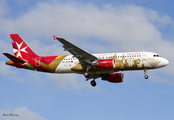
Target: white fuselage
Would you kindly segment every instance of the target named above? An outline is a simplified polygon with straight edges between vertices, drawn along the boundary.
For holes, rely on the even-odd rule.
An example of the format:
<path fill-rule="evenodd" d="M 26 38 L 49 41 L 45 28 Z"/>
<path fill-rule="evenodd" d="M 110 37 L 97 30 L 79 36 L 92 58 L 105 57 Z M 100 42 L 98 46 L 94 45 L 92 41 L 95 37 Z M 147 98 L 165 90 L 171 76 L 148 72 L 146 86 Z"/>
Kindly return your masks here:
<path fill-rule="evenodd" d="M 150 69 L 154 69 L 166 66 L 169 63 L 168 60 L 160 56 L 159 54 L 151 52 L 146 52 L 142 51 L 144 52 L 132 52 L 118 53 L 114 53 L 96 54 L 92 54 L 95 56 L 99 59 L 113 59 L 117 62 L 119 62 L 121 63 L 121 67 L 118 69 L 109 70 L 107 69 L 105 70 L 106 74 L 108 70 L 108 73 L 113 72 L 128 70 L 137 70 Z M 55 71 L 57 73 L 75 73 L 71 69 L 79 64 L 79 60 L 78 59 L 73 57 L 73 55 L 67 55 L 61 62 L 58 66 Z M 101 74 L 101 72 L 100 72 L 96 72 L 94 73 Z"/>

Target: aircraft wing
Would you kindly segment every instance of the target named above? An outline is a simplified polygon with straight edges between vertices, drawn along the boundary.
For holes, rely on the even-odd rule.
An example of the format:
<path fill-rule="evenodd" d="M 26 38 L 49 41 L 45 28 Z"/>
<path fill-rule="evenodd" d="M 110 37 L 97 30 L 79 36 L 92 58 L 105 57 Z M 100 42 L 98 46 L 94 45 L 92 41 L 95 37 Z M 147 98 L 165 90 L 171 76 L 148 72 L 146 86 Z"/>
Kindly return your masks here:
<path fill-rule="evenodd" d="M 98 59 L 96 58 L 98 57 L 96 57 L 89 53 L 74 45 L 66 40 L 62 38 L 57 38 L 56 36 L 56 39 L 62 43 L 64 48 L 66 48 L 63 50 L 70 52 L 73 56 L 74 57 L 78 58 L 80 61 L 84 61 L 87 62 L 84 60 L 88 60 L 88 63 L 90 61 L 91 62 Z"/>

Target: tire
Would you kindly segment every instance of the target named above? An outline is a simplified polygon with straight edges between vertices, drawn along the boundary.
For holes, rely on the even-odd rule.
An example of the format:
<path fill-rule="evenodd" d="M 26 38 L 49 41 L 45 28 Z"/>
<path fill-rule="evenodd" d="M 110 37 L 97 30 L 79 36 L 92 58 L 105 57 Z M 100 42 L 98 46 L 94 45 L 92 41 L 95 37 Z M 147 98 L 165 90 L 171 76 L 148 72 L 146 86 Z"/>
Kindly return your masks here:
<path fill-rule="evenodd" d="M 93 80 L 92 79 L 91 84 L 94 88 L 96 86 L 96 82 Z"/>
<path fill-rule="evenodd" d="M 145 75 L 144 78 L 147 79 L 148 79 L 148 75 Z"/>

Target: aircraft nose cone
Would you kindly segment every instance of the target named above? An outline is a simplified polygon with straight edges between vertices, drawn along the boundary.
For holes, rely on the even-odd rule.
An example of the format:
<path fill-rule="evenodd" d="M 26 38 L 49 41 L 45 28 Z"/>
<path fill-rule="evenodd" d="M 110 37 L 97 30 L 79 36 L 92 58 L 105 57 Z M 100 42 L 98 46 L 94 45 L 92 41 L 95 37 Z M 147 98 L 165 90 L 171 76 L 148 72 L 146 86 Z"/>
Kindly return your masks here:
<path fill-rule="evenodd" d="M 164 58 L 163 61 L 163 65 L 165 66 L 169 64 L 169 61 L 168 60 Z"/>

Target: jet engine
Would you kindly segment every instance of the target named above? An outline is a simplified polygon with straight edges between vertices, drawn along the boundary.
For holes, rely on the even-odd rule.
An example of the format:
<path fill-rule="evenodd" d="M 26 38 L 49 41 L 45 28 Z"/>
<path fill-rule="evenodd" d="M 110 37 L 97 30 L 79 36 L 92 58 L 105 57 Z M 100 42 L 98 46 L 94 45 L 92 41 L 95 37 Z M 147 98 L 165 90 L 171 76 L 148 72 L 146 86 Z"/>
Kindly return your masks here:
<path fill-rule="evenodd" d="M 114 83 L 118 83 L 123 82 L 124 74 L 122 73 L 112 73 L 110 74 L 105 75 L 107 76 L 102 77 L 102 81 L 103 80 Z"/>
<path fill-rule="evenodd" d="M 115 60 L 113 59 L 104 59 L 102 60 L 98 60 L 92 63 L 93 66 L 105 69 L 111 69 L 115 68 Z"/>

